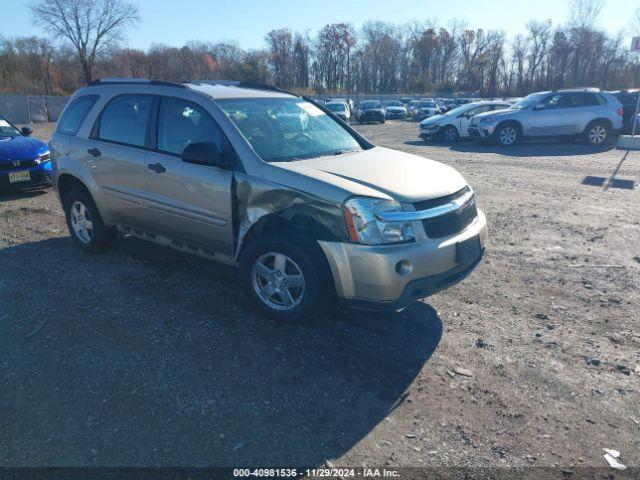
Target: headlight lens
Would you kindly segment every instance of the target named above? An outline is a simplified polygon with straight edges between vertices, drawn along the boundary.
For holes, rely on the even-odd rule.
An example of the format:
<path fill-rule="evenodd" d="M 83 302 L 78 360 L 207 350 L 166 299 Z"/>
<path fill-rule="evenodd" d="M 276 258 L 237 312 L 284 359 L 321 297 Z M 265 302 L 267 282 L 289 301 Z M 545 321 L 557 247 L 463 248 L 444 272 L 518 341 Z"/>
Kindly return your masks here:
<path fill-rule="evenodd" d="M 481 123 L 493 123 L 495 121 L 495 117 L 493 117 L 489 116 L 491 117 L 486 117 L 481 119 L 480 122 Z"/>
<path fill-rule="evenodd" d="M 37 165 L 38 165 L 47 161 L 50 160 L 50 152 L 46 152 L 46 153 L 40 155 L 34 160 L 34 164 Z"/>
<path fill-rule="evenodd" d="M 377 219 L 376 214 L 380 212 L 387 212 L 402 211 L 400 204 L 394 201 L 364 197 L 354 197 L 345 202 L 344 209 L 344 215 L 350 240 L 356 243 L 371 245 L 391 244 L 412 241 L 414 240 L 414 233 L 410 222 L 384 222 Z"/>

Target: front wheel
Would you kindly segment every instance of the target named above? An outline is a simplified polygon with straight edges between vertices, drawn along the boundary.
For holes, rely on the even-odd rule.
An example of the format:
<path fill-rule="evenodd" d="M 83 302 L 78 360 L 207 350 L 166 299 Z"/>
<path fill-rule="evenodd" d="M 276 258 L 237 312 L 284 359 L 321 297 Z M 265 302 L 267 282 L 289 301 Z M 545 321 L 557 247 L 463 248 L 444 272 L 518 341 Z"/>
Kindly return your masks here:
<path fill-rule="evenodd" d="M 239 277 L 243 289 L 254 307 L 266 316 L 278 321 L 299 320 L 312 317 L 328 304 L 332 295 L 332 284 L 330 271 L 318 242 L 312 242 L 294 232 L 287 232 L 286 235 L 267 234 L 251 242 L 242 253 L 239 264 Z"/>
<path fill-rule="evenodd" d="M 446 126 L 442 133 L 442 138 L 447 142 L 453 142 L 457 140 L 459 135 L 457 130 L 455 127 L 451 126 Z"/>
<path fill-rule="evenodd" d="M 495 137 L 498 144 L 502 146 L 509 146 L 513 145 L 517 142 L 519 138 L 519 134 L 518 130 L 515 126 L 510 124 L 505 124 L 507 125 L 500 126 L 495 133 Z"/>
<path fill-rule="evenodd" d="M 596 121 L 588 126 L 585 133 L 585 138 L 588 144 L 592 146 L 600 146 L 606 143 L 609 137 L 609 129 L 607 125 L 603 122 L 598 122 Z"/>

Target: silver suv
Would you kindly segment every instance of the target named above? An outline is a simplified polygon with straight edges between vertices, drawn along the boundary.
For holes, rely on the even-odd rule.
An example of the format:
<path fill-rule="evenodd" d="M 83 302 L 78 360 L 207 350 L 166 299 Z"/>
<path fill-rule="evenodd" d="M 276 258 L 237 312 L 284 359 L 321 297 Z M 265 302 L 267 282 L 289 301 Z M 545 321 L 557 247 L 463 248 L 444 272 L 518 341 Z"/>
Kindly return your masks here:
<path fill-rule="evenodd" d="M 503 146 L 511 146 L 523 137 L 568 136 L 582 136 L 590 145 L 597 146 L 605 144 L 609 139 L 611 134 L 622 129 L 622 105 L 612 94 L 595 89 L 567 89 L 554 91 L 533 93 L 520 100 L 505 110 L 485 113 L 474 116 L 469 127 L 470 136 L 483 140 L 492 140 Z"/>
<path fill-rule="evenodd" d="M 240 282 L 253 304 L 262 312 L 276 319 L 308 317 L 331 303 L 335 296 L 362 308 L 395 309 L 459 282 L 480 263 L 488 233 L 484 214 L 476 208 L 473 190 L 456 170 L 434 161 L 373 145 L 328 110 L 306 98 L 267 86 L 201 82 L 178 84 L 162 81 L 102 81 L 77 92 L 65 108 L 51 141 L 54 185 L 62 203 L 72 239 L 83 251 L 100 252 L 115 240 L 117 231 L 238 267 Z"/>

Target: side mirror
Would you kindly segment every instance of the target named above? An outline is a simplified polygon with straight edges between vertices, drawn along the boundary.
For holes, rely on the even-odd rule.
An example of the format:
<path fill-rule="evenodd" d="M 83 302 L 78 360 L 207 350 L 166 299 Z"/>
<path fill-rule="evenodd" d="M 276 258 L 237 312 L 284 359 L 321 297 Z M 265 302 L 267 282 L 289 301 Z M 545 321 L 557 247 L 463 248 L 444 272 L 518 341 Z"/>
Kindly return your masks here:
<path fill-rule="evenodd" d="M 33 134 L 33 129 L 29 127 L 22 127 L 21 130 L 22 134 L 26 136 L 29 136 Z"/>
<path fill-rule="evenodd" d="M 212 142 L 196 142 L 188 145 L 184 150 L 181 157 L 184 162 L 202 165 L 214 166 L 219 168 L 228 170 L 233 168 L 233 162 L 228 159 L 227 155 L 224 155 L 216 144 Z"/>

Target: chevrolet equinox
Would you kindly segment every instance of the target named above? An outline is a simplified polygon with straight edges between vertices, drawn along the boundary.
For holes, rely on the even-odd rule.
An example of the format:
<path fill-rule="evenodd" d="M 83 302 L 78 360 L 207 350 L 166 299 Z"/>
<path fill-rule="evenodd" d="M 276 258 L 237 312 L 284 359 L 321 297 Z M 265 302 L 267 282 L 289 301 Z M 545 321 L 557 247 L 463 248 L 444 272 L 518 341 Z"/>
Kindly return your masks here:
<path fill-rule="evenodd" d="M 459 282 L 477 266 L 483 254 L 487 235 L 485 215 L 476 208 L 473 190 L 455 169 L 437 162 L 372 144 L 326 108 L 309 99 L 273 87 L 232 82 L 188 82 L 113 80 L 99 81 L 76 92 L 64 110 L 51 141 L 53 183 L 62 204 L 72 239 L 84 252 L 103 252 L 116 238 L 117 231 L 238 267 L 239 281 L 253 304 L 263 313 L 278 320 L 309 317 L 337 297 L 357 307 L 371 309 L 396 309 Z"/>

